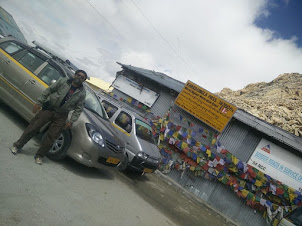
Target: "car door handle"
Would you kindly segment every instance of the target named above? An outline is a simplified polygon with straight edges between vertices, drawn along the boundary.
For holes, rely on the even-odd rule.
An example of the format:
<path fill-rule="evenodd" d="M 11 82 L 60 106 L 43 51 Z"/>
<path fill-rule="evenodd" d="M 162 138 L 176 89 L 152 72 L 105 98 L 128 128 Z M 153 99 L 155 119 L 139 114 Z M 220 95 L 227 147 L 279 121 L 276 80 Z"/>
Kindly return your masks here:
<path fill-rule="evenodd" d="M 6 64 L 10 64 L 10 61 L 8 60 L 5 61 Z"/>
<path fill-rule="evenodd" d="M 34 80 L 28 80 L 31 84 L 35 85 L 36 83 L 36 81 Z"/>

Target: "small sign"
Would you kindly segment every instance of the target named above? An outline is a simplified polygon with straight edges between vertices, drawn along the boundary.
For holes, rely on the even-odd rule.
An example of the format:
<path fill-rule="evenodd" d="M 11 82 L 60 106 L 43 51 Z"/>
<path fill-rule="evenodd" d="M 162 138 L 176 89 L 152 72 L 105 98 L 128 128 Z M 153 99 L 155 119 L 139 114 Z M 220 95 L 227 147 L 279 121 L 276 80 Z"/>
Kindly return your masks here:
<path fill-rule="evenodd" d="M 186 85 L 179 94 L 176 100 L 175 99 L 175 104 L 194 116 L 216 130 L 222 132 L 237 109 L 235 106 L 229 103 L 208 91 L 202 88 L 190 81 L 187 81 Z"/>
<path fill-rule="evenodd" d="M 256 168 L 264 173 L 301 192 L 302 192 L 302 167 L 301 169 L 302 162 L 301 158 L 300 158 L 288 151 L 267 140 L 262 138 L 249 160 L 248 164 Z"/>

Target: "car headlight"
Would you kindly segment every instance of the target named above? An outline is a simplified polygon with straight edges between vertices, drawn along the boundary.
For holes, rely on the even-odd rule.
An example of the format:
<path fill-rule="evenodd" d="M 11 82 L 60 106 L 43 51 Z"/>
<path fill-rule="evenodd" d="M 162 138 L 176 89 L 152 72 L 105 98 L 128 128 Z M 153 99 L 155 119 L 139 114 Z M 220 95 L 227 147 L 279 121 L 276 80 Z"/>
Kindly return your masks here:
<path fill-rule="evenodd" d="M 138 152 L 137 155 L 139 158 L 147 159 L 148 157 L 148 155 L 146 153 L 142 152 Z"/>
<path fill-rule="evenodd" d="M 102 135 L 95 129 L 93 125 L 87 123 L 86 126 L 87 131 L 92 140 L 96 143 L 103 147 L 105 146 L 105 143 Z"/>

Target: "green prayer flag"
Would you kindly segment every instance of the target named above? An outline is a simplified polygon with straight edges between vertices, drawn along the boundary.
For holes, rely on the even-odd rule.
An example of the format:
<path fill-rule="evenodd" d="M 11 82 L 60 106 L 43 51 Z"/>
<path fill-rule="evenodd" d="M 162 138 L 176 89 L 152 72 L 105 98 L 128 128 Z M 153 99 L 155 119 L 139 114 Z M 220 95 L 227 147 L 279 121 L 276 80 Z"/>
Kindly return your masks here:
<path fill-rule="evenodd" d="M 249 192 L 247 196 L 248 201 L 249 200 L 252 200 L 254 196 L 254 194 L 250 192 Z"/>
<path fill-rule="evenodd" d="M 226 154 L 226 158 L 229 160 L 233 159 L 232 158 L 232 154 L 228 152 Z"/>
<path fill-rule="evenodd" d="M 284 198 L 289 199 L 289 195 L 288 190 L 285 190 L 283 196 Z"/>
<path fill-rule="evenodd" d="M 225 177 L 222 177 L 224 178 L 220 181 L 224 184 L 226 184 L 229 180 Z"/>

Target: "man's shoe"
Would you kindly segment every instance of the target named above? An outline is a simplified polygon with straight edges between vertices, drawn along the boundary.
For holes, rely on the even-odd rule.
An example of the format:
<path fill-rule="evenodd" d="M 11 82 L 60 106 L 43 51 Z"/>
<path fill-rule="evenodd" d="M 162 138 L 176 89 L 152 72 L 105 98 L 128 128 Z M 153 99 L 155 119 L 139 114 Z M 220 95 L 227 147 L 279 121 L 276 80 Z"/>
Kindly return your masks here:
<path fill-rule="evenodd" d="M 40 157 L 36 157 L 35 159 L 35 163 L 41 165 L 42 165 L 42 158 Z"/>
<path fill-rule="evenodd" d="M 16 146 L 13 145 L 11 148 L 11 152 L 15 155 L 17 155 L 17 154 L 19 150 Z"/>

